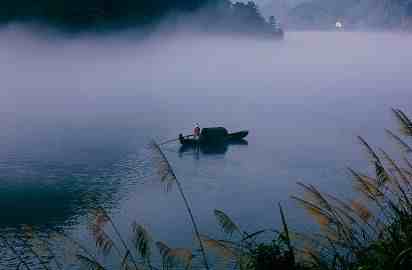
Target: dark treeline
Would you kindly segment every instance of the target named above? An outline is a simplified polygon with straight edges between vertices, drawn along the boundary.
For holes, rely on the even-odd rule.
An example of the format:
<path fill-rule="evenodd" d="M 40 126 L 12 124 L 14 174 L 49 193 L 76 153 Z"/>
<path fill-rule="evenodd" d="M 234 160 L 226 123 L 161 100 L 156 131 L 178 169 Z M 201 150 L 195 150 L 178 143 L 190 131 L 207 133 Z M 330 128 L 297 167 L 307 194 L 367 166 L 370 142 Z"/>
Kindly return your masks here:
<path fill-rule="evenodd" d="M 206 0 L 170 0 L 166 1 L 160 0 L 39 0 L 35 1 L 29 0 L 4 0 L 1 4 L 0 15 L 3 21 L 28 21 L 32 20 L 62 25 L 83 26 L 88 26 L 111 23 L 125 23 L 132 22 L 135 24 L 149 23 L 171 11 L 188 12 L 194 11 L 205 4 Z"/>
<path fill-rule="evenodd" d="M 247 3 L 233 3 L 227 0 L 102 0 L 2 0 L 0 6 L 0 23 L 21 22 L 40 23 L 62 28 L 77 30 L 106 29 L 113 27 L 153 26 L 162 21 L 168 20 L 167 23 L 174 23 L 179 18 L 186 17 L 191 19 L 190 24 L 206 30 L 225 30 L 247 32 L 267 32 L 271 27 L 262 16 L 256 4 L 251 1 Z"/>

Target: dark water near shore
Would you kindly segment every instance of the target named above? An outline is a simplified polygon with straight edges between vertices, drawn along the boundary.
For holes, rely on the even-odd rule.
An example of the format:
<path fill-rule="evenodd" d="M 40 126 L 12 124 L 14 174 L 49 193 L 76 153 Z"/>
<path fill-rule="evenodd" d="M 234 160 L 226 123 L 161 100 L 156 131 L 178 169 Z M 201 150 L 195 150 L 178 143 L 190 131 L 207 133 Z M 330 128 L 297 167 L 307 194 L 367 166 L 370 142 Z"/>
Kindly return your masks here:
<path fill-rule="evenodd" d="M 179 144 L 167 144 L 164 149 L 190 200 L 202 232 L 214 235 L 220 234 L 212 214 L 215 208 L 224 210 L 243 227 L 250 230 L 279 226 L 277 203 L 283 202 L 291 227 L 303 230 L 311 228 L 309 219 L 288 197 L 299 193 L 296 181 L 314 184 L 323 190 L 345 196 L 351 193 L 351 185 L 344 167 L 366 168 L 367 164 L 355 139 L 356 135 L 362 135 L 375 145 L 392 147 L 382 129 L 396 127 L 390 113 L 390 107 L 399 107 L 412 114 L 412 67 L 412 36 L 384 33 L 356 33 L 304 32 L 288 33 L 286 40 L 280 43 L 222 38 L 187 36 L 165 41 L 157 40 L 136 44 L 122 37 L 110 39 L 44 40 L 23 32 L 5 31 L 0 38 L 0 70 L 2 77 L 0 108 L 0 231 L 11 235 L 23 225 L 30 225 L 40 232 L 61 228 L 81 239 L 90 239 L 86 232 L 89 211 L 96 206 L 102 206 L 109 210 L 125 235 L 134 220 L 147 226 L 157 240 L 162 240 L 173 246 L 189 246 L 193 244 L 192 230 L 182 202 L 175 188 L 166 193 L 154 173 L 147 144 L 153 139 L 163 141 L 191 131 L 193 123 L 198 122 L 204 127 L 222 125 L 231 130 L 249 129 L 248 145 L 231 145 L 221 154 L 179 153 Z"/>

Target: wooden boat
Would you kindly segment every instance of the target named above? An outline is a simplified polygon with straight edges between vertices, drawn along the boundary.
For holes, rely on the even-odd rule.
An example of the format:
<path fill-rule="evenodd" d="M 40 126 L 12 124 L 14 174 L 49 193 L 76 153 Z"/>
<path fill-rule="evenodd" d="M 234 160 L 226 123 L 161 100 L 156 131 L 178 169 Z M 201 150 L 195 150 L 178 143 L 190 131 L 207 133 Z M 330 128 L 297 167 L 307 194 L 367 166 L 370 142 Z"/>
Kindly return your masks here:
<path fill-rule="evenodd" d="M 243 140 L 243 138 L 244 138 L 248 135 L 249 131 L 243 130 L 245 131 L 241 131 L 233 133 L 228 134 L 227 139 L 227 140 L 232 141 Z"/>
<path fill-rule="evenodd" d="M 187 136 L 179 135 L 179 140 L 182 145 L 194 146 L 199 145 L 217 145 L 222 144 L 239 141 L 246 137 L 248 134 L 250 132 L 245 130 L 243 131 L 233 133 L 229 133 L 225 128 L 221 127 L 213 127 L 211 128 L 203 128 L 200 135 L 198 139 L 194 139 L 192 135 Z"/>

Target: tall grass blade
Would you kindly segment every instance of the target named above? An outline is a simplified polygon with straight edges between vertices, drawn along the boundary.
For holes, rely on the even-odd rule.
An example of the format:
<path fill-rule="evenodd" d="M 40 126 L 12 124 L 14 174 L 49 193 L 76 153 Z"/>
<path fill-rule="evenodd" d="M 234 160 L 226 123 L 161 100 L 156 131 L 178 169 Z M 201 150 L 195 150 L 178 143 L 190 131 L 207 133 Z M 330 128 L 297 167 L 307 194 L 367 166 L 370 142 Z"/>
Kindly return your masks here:
<path fill-rule="evenodd" d="M 143 270 L 146 269 L 142 266 L 141 268 L 139 264 L 137 269 L 136 267 L 130 259 L 131 254 L 129 250 L 127 250 L 121 261 L 121 270 Z M 151 266 L 150 268 L 152 269 Z"/>
<path fill-rule="evenodd" d="M 404 172 L 390 156 L 385 151 L 381 149 L 383 156 L 388 162 L 390 164 L 391 168 L 395 170 L 398 175 L 399 176 L 400 176 L 403 182 L 404 186 L 410 189 L 411 184 L 410 180 L 406 174 Z M 407 201 L 410 201 L 408 200 L 410 199 L 406 198 Z"/>
<path fill-rule="evenodd" d="M 184 202 L 187 211 L 191 220 L 192 225 L 199 244 L 203 260 L 203 263 L 206 269 L 209 270 L 209 267 L 206 254 L 201 240 L 200 233 L 189 203 L 188 199 L 187 199 L 182 186 L 167 158 L 158 144 L 154 141 L 152 141 L 151 145 L 154 152 L 156 154 L 160 157 L 160 162 L 166 170 L 166 175 L 170 175 L 171 179 L 176 183 L 181 197 Z"/>
<path fill-rule="evenodd" d="M 295 265 L 295 253 L 292 245 L 291 242 L 288 226 L 286 220 L 281 204 L 280 203 L 278 204 L 282 222 L 284 235 L 286 244 L 289 250 L 289 253 L 291 257 L 292 263 L 292 265 Z"/>
<path fill-rule="evenodd" d="M 412 147 L 410 146 L 403 140 L 398 136 L 391 131 L 387 129 L 385 129 L 385 130 L 390 137 L 394 139 L 397 144 L 401 147 L 401 149 L 407 153 L 412 153 Z"/>
<path fill-rule="evenodd" d="M 92 259 L 82 255 L 77 255 L 77 258 L 83 267 L 88 270 L 106 270 L 105 267 L 98 262 Z"/>
<path fill-rule="evenodd" d="M 405 157 L 404 160 L 406 164 L 409 168 L 411 171 L 412 169 L 412 162 L 410 161 L 409 160 L 409 159 Z"/>
<path fill-rule="evenodd" d="M 394 265 L 394 269 L 403 269 L 402 266 L 402 265 L 404 261 L 408 256 L 410 257 L 412 253 L 412 247 L 411 247 L 404 250 L 400 253 L 399 254 L 395 259 L 393 265 Z"/>
<path fill-rule="evenodd" d="M 253 239 L 262 234 L 267 232 L 269 230 L 261 230 L 257 231 L 253 233 L 250 234 L 245 232 L 245 236 L 241 239 L 241 241 L 245 241 L 251 239 Z"/>
<path fill-rule="evenodd" d="M 366 152 L 369 156 L 372 163 L 379 162 L 380 162 L 380 160 L 378 156 L 371 146 L 367 143 L 367 141 L 360 136 L 357 136 L 358 139 L 363 146 L 366 151 Z"/>

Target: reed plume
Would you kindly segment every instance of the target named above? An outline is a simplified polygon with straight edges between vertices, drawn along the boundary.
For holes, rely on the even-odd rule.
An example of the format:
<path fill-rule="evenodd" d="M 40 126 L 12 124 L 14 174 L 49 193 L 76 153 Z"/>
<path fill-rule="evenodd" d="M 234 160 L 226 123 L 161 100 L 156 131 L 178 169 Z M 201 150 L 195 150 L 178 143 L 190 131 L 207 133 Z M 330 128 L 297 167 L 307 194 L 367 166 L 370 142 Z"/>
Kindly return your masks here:
<path fill-rule="evenodd" d="M 239 255 L 239 251 L 234 245 L 229 242 L 224 241 L 220 240 L 216 240 L 202 234 L 201 238 L 204 245 L 206 247 L 211 250 L 215 251 L 216 253 L 217 254 L 225 259 L 236 259 Z"/>
<path fill-rule="evenodd" d="M 110 252 L 113 246 L 115 246 L 114 242 L 109 235 L 105 232 L 104 228 L 105 226 L 109 221 L 109 219 L 105 212 L 100 209 L 96 209 L 95 212 L 94 218 L 92 222 L 89 226 L 93 237 L 94 237 L 96 245 L 103 253 L 104 255 L 108 255 Z M 120 251 L 117 252 L 120 254 Z"/>
<path fill-rule="evenodd" d="M 407 244 L 408 226 L 412 219 L 412 173 L 408 170 L 412 168 L 407 157 L 403 157 L 408 168 L 404 168 L 384 150 L 375 151 L 371 145 L 363 138 L 358 136 L 359 141 L 366 152 L 374 170 L 374 177 L 359 173 L 349 167 L 349 171 L 353 178 L 355 190 L 359 191 L 361 199 L 346 201 L 341 200 L 329 194 L 321 192 L 315 187 L 298 183 L 304 190 L 303 198 L 294 196 L 292 198 L 305 208 L 308 212 L 320 225 L 322 233 L 318 237 L 327 240 L 318 242 L 319 255 L 316 255 L 311 248 L 306 255 L 314 259 L 319 267 L 326 262 L 327 266 L 333 269 L 359 269 L 354 266 L 362 264 L 366 256 L 374 256 L 374 252 L 378 252 L 376 245 L 388 244 L 393 246 L 385 251 L 396 256 L 386 256 L 381 265 L 393 265 L 393 261 L 395 257 L 403 258 L 411 254 Z M 402 111 L 393 109 L 394 113 L 400 124 L 402 135 L 412 136 L 412 123 Z M 386 133 L 400 145 L 405 153 L 409 153 L 412 148 L 402 138 L 387 129 Z M 380 259 L 367 262 L 369 263 L 378 264 Z M 327 260 L 323 262 L 321 256 L 327 256 Z M 399 264 L 399 259 L 396 259 L 394 264 Z M 378 269 L 387 269 L 386 266 Z M 366 204 L 372 204 L 372 208 Z"/>
<path fill-rule="evenodd" d="M 236 232 L 240 235 L 242 234 L 238 226 L 231 220 L 229 216 L 228 216 L 222 211 L 216 209 L 214 212 L 216 218 L 221 227 L 225 233 L 231 236 L 234 232 Z"/>
<path fill-rule="evenodd" d="M 151 246 L 153 242 L 153 241 L 150 235 L 146 229 L 141 225 L 134 222 L 132 226 L 134 235 L 133 236 L 133 240 L 135 247 L 136 250 L 144 260 L 150 268 L 152 268 L 150 259 L 151 257 Z"/>
<path fill-rule="evenodd" d="M 161 255 L 163 268 L 170 269 L 168 268 L 174 267 L 180 264 L 184 266 L 186 270 L 190 269 L 192 264 L 193 255 L 191 250 L 183 248 L 171 248 L 164 243 L 159 241 L 156 244 L 156 245 Z"/>
<path fill-rule="evenodd" d="M 370 219 L 374 216 L 372 212 L 363 204 L 359 201 L 353 200 L 351 203 L 351 207 L 358 217 L 360 217 L 365 224 L 369 222 Z"/>
<path fill-rule="evenodd" d="M 392 111 L 395 117 L 398 121 L 399 125 L 399 129 L 402 134 L 406 136 L 412 136 L 412 122 L 406 115 L 402 110 L 393 108 Z"/>

